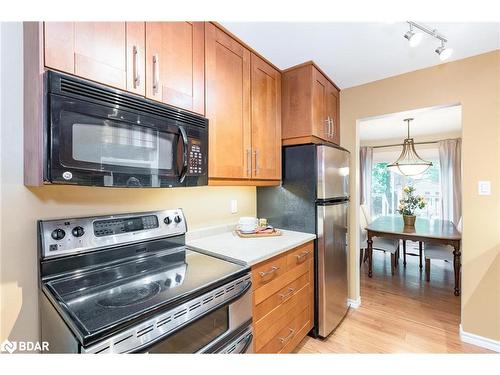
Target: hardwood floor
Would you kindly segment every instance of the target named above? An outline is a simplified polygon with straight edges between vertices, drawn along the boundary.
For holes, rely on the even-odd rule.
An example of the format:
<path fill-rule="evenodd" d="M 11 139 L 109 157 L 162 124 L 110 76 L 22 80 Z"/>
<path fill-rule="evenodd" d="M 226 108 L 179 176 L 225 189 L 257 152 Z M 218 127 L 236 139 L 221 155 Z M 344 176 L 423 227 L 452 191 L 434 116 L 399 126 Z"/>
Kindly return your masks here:
<path fill-rule="evenodd" d="M 493 353 L 488 350 L 461 342 L 459 336 L 460 310 L 460 297 L 455 297 L 453 293 L 454 278 L 452 264 L 434 260 L 431 265 L 431 281 L 426 283 L 423 269 L 419 271 L 418 256 L 407 256 L 407 267 L 403 268 L 403 261 L 399 258 L 399 265 L 394 276 L 391 275 L 390 255 L 374 250 L 373 279 L 367 277 L 367 263 L 363 264 L 361 271 L 361 306 L 357 309 L 351 309 L 344 320 L 334 333 L 324 340 L 306 337 L 294 351 L 300 353 Z"/>

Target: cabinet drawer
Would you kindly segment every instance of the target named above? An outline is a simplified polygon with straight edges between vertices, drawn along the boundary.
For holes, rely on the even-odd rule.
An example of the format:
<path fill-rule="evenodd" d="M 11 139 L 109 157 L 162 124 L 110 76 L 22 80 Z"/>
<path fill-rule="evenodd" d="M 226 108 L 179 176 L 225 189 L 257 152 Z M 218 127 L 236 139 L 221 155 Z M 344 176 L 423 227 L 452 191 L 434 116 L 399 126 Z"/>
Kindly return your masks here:
<path fill-rule="evenodd" d="M 299 265 L 305 263 L 309 260 L 313 258 L 314 252 L 313 242 L 309 242 L 299 247 L 287 254 L 287 270 L 290 270 Z"/>
<path fill-rule="evenodd" d="M 259 341 L 256 341 L 256 353 L 272 353 L 289 352 L 293 349 L 294 343 L 302 338 L 297 336 L 303 334 L 304 327 L 310 327 L 310 320 L 309 305 L 307 305 L 295 315 L 290 315 L 290 319 L 284 322 L 280 328 L 264 345 L 259 345 Z"/>
<path fill-rule="evenodd" d="M 257 347 L 258 347 L 265 343 L 280 330 L 286 325 L 288 318 L 295 316 L 306 307 L 310 305 L 309 298 L 311 294 L 309 284 L 307 284 L 295 294 L 268 314 L 254 323 L 254 330 L 256 338 Z"/>
<path fill-rule="evenodd" d="M 272 295 L 276 293 L 298 278 L 304 274 L 309 272 L 311 268 L 309 262 L 305 262 L 289 271 L 282 274 L 282 275 L 275 278 L 265 285 L 258 287 L 254 290 L 254 304 L 255 306 L 259 304 Z M 286 261 L 286 258 L 283 258 L 283 261 Z"/>
<path fill-rule="evenodd" d="M 309 279 L 310 275 L 306 272 L 297 279 L 288 284 L 283 288 L 255 306 L 254 311 L 253 318 L 256 323 L 261 319 L 270 314 L 281 305 L 287 303 L 291 303 L 294 296 L 298 294 L 301 289 L 307 284 L 309 283 Z"/>
<path fill-rule="evenodd" d="M 268 284 L 273 281 L 277 279 L 286 272 L 287 267 L 285 255 L 280 255 L 260 264 L 256 267 L 252 268 L 252 281 L 254 290 Z"/>

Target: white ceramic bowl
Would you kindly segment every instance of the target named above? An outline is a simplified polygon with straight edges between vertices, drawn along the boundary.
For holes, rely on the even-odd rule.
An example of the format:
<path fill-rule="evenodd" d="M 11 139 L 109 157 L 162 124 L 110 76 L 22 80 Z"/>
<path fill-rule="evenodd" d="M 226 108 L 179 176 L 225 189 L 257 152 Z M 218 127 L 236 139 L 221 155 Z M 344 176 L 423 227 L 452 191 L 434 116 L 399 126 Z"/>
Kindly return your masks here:
<path fill-rule="evenodd" d="M 241 217 L 239 220 L 238 225 L 238 229 L 242 232 L 246 233 L 250 233 L 254 232 L 257 228 L 258 224 L 257 218 L 253 217 Z"/>

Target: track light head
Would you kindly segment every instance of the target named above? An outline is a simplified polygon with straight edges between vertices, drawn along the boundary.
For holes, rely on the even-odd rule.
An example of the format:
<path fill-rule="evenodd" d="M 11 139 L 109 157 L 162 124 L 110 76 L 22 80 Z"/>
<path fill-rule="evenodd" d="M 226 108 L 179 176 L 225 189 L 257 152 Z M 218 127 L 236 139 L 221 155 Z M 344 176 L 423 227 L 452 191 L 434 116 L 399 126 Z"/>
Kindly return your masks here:
<path fill-rule="evenodd" d="M 407 33 L 404 34 L 404 37 L 408 40 L 409 44 L 411 47 L 415 47 L 419 45 L 422 40 L 423 36 L 423 34 L 419 32 L 416 33 L 414 32 L 410 29 Z"/>
<path fill-rule="evenodd" d="M 447 60 L 452 54 L 454 50 L 445 46 L 444 42 L 442 42 L 441 46 L 437 47 L 435 51 L 439 56 L 440 60 L 443 61 Z"/>

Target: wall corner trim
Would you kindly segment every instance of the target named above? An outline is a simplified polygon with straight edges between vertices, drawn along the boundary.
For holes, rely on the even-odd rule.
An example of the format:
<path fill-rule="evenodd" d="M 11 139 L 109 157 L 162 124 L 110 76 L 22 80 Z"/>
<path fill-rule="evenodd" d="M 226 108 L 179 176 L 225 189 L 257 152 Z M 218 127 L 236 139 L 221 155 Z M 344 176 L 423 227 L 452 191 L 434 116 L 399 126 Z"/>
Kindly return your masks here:
<path fill-rule="evenodd" d="M 361 298 L 360 296 L 356 299 L 348 299 L 347 302 L 348 306 L 355 309 L 359 308 L 361 304 Z"/>
<path fill-rule="evenodd" d="M 500 352 L 500 341 L 498 341 L 470 333 L 464 331 L 461 323 L 459 329 L 460 337 L 461 341 L 497 352 Z"/>

